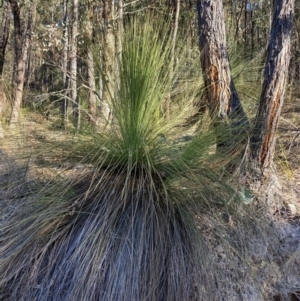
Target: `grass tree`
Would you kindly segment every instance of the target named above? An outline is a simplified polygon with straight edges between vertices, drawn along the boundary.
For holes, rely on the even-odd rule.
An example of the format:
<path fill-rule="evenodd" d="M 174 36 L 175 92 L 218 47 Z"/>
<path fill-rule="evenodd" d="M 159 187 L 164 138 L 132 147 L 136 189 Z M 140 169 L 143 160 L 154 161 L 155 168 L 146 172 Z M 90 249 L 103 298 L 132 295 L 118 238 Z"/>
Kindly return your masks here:
<path fill-rule="evenodd" d="M 223 181 L 221 175 L 227 157 L 214 152 L 215 134 L 197 132 L 191 141 L 179 143 L 181 125 L 185 120 L 189 101 L 193 102 L 191 90 L 186 92 L 187 84 L 173 86 L 174 79 L 170 77 L 170 55 L 173 50 L 168 31 L 150 21 L 143 23 L 134 20 L 124 32 L 118 84 L 111 100 L 114 116 L 110 126 L 92 137 L 81 137 L 69 155 L 64 155 L 63 160 L 80 161 L 84 168 L 72 176 L 58 177 L 50 181 L 40 189 L 36 188 L 2 225 L 0 235 L 0 300 L 21 301 L 43 300 L 68 301 L 74 300 L 89 301 L 164 301 L 211 300 L 217 277 L 205 242 L 206 238 L 198 228 L 210 224 L 218 231 L 220 239 L 224 240 L 224 215 L 239 199 L 235 190 Z M 163 114 L 160 106 L 170 90 L 172 101 L 168 119 Z M 172 75 L 181 72 L 181 79 L 185 73 L 183 61 L 179 69 L 173 69 Z M 61 149 L 70 149 L 65 141 Z M 215 215 L 213 210 L 216 206 L 220 211 Z"/>

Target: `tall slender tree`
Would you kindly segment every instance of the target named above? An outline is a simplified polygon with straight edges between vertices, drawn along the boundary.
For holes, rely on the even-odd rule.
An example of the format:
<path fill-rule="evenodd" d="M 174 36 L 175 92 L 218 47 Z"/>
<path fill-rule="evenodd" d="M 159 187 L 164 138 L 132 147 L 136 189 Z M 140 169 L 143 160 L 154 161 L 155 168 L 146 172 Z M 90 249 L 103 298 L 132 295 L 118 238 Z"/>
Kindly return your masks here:
<path fill-rule="evenodd" d="M 216 126 L 221 122 L 225 125 L 229 121 L 233 127 L 248 126 L 248 120 L 242 106 L 232 78 L 226 42 L 226 37 L 224 11 L 222 0 L 198 0 L 197 3 L 200 48 L 201 54 L 201 63 L 208 103 L 210 109 L 210 113 Z M 222 149 L 224 142 L 223 137 L 218 145 Z"/>
<path fill-rule="evenodd" d="M 63 42 L 64 40 L 63 49 L 63 60 L 62 64 L 63 74 L 63 80 L 64 96 L 62 102 L 62 117 L 63 125 L 66 129 L 67 128 L 68 122 L 68 87 L 69 81 L 68 70 L 69 48 L 69 24 L 68 9 L 68 5 L 69 1 L 68 0 L 64 0 L 63 3 Z"/>
<path fill-rule="evenodd" d="M 10 15 L 11 11 L 10 7 L 10 3 L 6 1 L 3 1 L 2 8 L 2 19 L 0 35 L 0 75 L 1 77 L 3 73 L 4 61 L 6 48 L 9 36 L 10 22 Z"/>
<path fill-rule="evenodd" d="M 103 0 L 103 15 L 102 13 L 103 21 L 103 26 L 104 30 L 103 35 L 103 48 L 102 52 L 103 58 L 103 71 L 102 73 L 104 78 L 103 93 L 101 109 L 101 113 L 102 123 L 106 126 L 110 121 L 111 114 L 110 101 L 112 96 L 113 98 L 114 90 L 115 64 L 115 38 L 113 26 L 114 14 L 114 2 L 109 0 Z"/>
<path fill-rule="evenodd" d="M 10 6 L 9 2 L 5 1 L 3 1 L 3 8 L 2 19 L 0 35 L 0 138 L 4 136 L 4 131 L 2 125 L 2 114 L 4 110 L 5 102 L 5 96 L 3 82 L 3 72 L 5 53 L 8 40 L 9 36 L 10 20 L 10 12 L 11 14 Z"/>
<path fill-rule="evenodd" d="M 36 1 L 31 0 L 29 3 L 30 4 L 28 8 L 28 16 L 26 29 L 24 33 L 25 34 L 22 53 L 23 51 L 24 71 L 24 82 L 28 81 L 28 79 L 30 71 L 30 65 L 31 45 L 33 28 L 35 20 L 36 8 Z"/>
<path fill-rule="evenodd" d="M 124 14 L 124 5 L 123 0 L 118 0 L 118 28 L 117 49 L 118 59 L 121 60 L 122 58 L 122 39 L 124 31 L 124 26 L 123 22 L 124 22 L 123 18 Z"/>
<path fill-rule="evenodd" d="M 290 57 L 292 25 L 294 12 L 295 0 L 274 0 L 274 8 L 267 59 L 265 64 L 264 79 L 257 113 L 254 125 L 254 129 L 251 141 L 252 156 L 262 173 L 268 176 L 272 169 L 276 138 L 276 130 L 278 126 L 279 119 L 284 100 L 285 89 L 288 77 Z"/>
<path fill-rule="evenodd" d="M 11 113 L 10 122 L 10 128 L 13 129 L 16 127 L 18 121 L 21 104 L 23 95 L 24 79 L 24 70 L 25 66 L 24 65 L 23 54 L 22 49 L 23 51 L 22 38 L 23 30 L 21 22 L 20 13 L 20 9 L 19 4 L 17 0 L 9 0 L 11 7 L 12 12 L 14 21 L 14 37 L 15 42 L 14 46 L 15 52 L 16 70 L 14 82 L 13 95 L 13 108 Z"/>
<path fill-rule="evenodd" d="M 28 52 L 32 39 L 32 25 L 34 17 L 35 9 L 35 2 L 31 1 L 28 10 L 27 26 L 25 31 L 24 25 L 22 27 L 20 8 L 18 1 L 14 0 L 8 0 L 10 3 L 14 21 L 14 30 L 15 42 L 14 46 L 15 50 L 15 55 L 16 69 L 14 73 L 13 84 L 13 105 L 11 114 L 10 119 L 10 129 L 14 129 L 18 123 L 19 115 L 20 110 L 23 96 L 23 91 L 25 79 L 25 69 L 26 63 L 28 56 Z M 25 35 L 23 40 L 23 34 Z"/>
<path fill-rule="evenodd" d="M 178 28 L 180 11 L 181 5 L 181 1 L 179 0 L 177 0 L 176 3 L 175 13 L 173 25 L 172 45 L 171 52 L 171 62 L 170 66 L 171 66 L 170 74 L 170 78 L 173 78 L 174 67 L 175 55 L 175 50 L 177 38 Z M 166 97 L 166 105 L 165 114 L 167 119 L 169 119 L 170 115 L 170 108 L 171 96 L 169 92 L 168 95 Z"/>
<path fill-rule="evenodd" d="M 95 79 L 94 58 L 93 51 L 92 51 L 94 40 L 94 31 L 93 27 L 94 15 L 93 3 L 90 1 L 88 1 L 88 13 L 86 29 L 87 33 L 87 37 L 88 43 L 86 43 L 87 45 L 87 57 L 88 79 L 89 89 L 88 102 L 89 120 L 93 123 L 95 124 L 97 116 L 96 115 L 97 111 L 96 94 L 95 95 L 96 87 Z"/>
<path fill-rule="evenodd" d="M 73 4 L 72 11 L 73 11 L 72 18 L 72 34 L 71 39 L 70 62 L 70 83 L 71 97 L 73 104 L 73 114 L 75 118 L 76 125 L 77 131 L 80 127 L 80 115 L 79 100 L 77 90 L 77 47 L 78 25 L 78 4 L 79 4 L 78 0 L 73 0 Z"/>

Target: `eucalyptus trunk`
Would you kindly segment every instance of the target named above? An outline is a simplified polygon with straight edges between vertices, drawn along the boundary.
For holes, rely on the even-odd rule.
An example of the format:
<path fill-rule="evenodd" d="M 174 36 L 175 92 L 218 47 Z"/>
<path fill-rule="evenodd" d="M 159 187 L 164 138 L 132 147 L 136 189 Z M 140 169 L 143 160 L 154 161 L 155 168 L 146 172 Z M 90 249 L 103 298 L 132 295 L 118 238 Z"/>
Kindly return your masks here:
<path fill-rule="evenodd" d="M 124 11 L 123 6 L 124 8 L 123 0 L 118 0 L 118 13 L 119 17 L 118 18 L 118 33 L 117 48 L 118 60 L 121 61 L 122 59 L 122 39 L 124 31 L 123 19 Z"/>
<path fill-rule="evenodd" d="M 11 12 L 10 3 L 6 1 L 4 1 L 3 4 L 2 19 L 0 35 L 0 75 L 1 77 L 3 73 L 5 54 L 6 48 L 9 36 L 10 22 L 10 14 Z"/>
<path fill-rule="evenodd" d="M 22 29 L 20 15 L 20 10 L 19 6 L 18 1 L 14 0 L 9 0 L 11 7 L 12 12 L 14 21 L 14 38 L 15 42 L 14 46 L 16 66 L 16 70 L 15 74 L 13 92 L 13 106 L 10 118 L 10 129 L 14 129 L 18 122 L 19 117 L 19 113 L 21 106 L 23 94 L 24 81 L 25 77 L 24 70 L 25 64 L 24 64 L 22 48 L 23 48 L 22 41 Z"/>
<path fill-rule="evenodd" d="M 175 49 L 177 37 L 179 21 L 179 17 L 180 13 L 181 2 L 180 0 L 176 0 L 176 9 L 174 21 L 173 32 L 172 42 L 171 55 L 171 73 L 173 74 L 174 67 L 175 53 Z"/>
<path fill-rule="evenodd" d="M 11 114 L 10 119 L 10 129 L 14 129 L 18 122 L 19 118 L 19 114 L 22 102 L 24 84 L 25 82 L 25 68 L 28 57 L 28 52 L 30 48 L 32 37 L 32 28 L 35 10 L 35 4 L 32 0 L 28 9 L 28 13 L 27 26 L 24 39 L 24 45 L 22 42 L 23 38 L 22 35 L 24 30 L 21 23 L 20 8 L 18 2 L 14 0 L 10 0 L 11 7 L 14 19 L 15 45 L 14 44 L 15 52 L 16 72 L 14 72 L 13 85 L 13 105 Z"/>
<path fill-rule="evenodd" d="M 11 11 L 9 2 L 5 1 L 3 3 L 3 8 L 2 19 L 0 35 L 0 138 L 4 137 L 4 131 L 2 125 L 2 121 L 5 103 L 6 103 L 6 99 L 4 90 L 3 77 L 3 72 L 5 53 L 8 40 L 9 36 L 10 20 L 10 15 Z"/>
<path fill-rule="evenodd" d="M 211 116 L 215 126 L 223 125 L 230 123 L 231 129 L 236 127 L 239 133 L 240 129 L 248 126 L 248 119 L 243 109 L 237 92 L 231 74 L 230 66 L 226 42 L 226 37 L 224 15 L 224 10 L 222 0 L 198 0 L 197 3 L 200 49 L 201 53 L 201 65 L 204 78 L 204 82 Z M 224 137 L 220 137 L 222 141 L 217 142 L 220 149 L 224 147 Z"/>
<path fill-rule="evenodd" d="M 269 176 L 272 169 L 276 140 L 276 131 L 284 100 L 285 87 L 288 79 L 290 55 L 292 26 L 294 11 L 294 0 L 275 0 L 268 52 L 268 56 L 265 65 L 264 78 L 258 111 L 255 119 L 253 135 L 252 134 L 251 145 L 252 156 L 257 166 L 264 176 Z"/>
<path fill-rule="evenodd" d="M 92 50 L 90 48 L 88 49 L 87 58 L 88 77 L 89 89 L 88 104 L 89 118 L 92 123 L 95 123 L 97 118 L 97 108 L 95 91 L 96 91 L 95 77 L 94 64 L 94 59 Z"/>
<path fill-rule="evenodd" d="M 115 73 L 115 38 L 113 26 L 113 22 L 114 2 L 110 0 L 103 0 L 103 14 L 104 30 L 103 39 L 104 43 L 103 48 L 103 78 L 104 76 L 103 94 L 101 108 L 101 116 L 103 125 L 106 126 L 110 123 L 111 116 L 110 101 L 111 97 L 114 97 L 114 93 Z"/>
<path fill-rule="evenodd" d="M 23 47 L 23 51 L 24 73 L 24 82 L 28 82 L 28 80 L 30 73 L 30 63 L 31 46 L 32 34 L 35 18 L 36 8 L 36 4 L 35 2 L 31 0 L 30 5 L 28 9 L 28 16 L 27 25 L 25 33 L 25 37 Z"/>
<path fill-rule="evenodd" d="M 71 43 L 70 58 L 70 83 L 71 97 L 73 104 L 73 115 L 75 119 L 75 125 L 77 130 L 81 129 L 80 128 L 80 115 L 79 100 L 77 90 L 77 47 L 78 25 L 78 0 L 73 0 L 73 6 L 72 29 Z"/>
<path fill-rule="evenodd" d="M 119 69 L 120 65 L 120 63 L 122 60 L 122 46 L 124 31 L 124 5 L 123 0 L 118 0 L 118 7 L 117 5 L 118 11 L 118 19 L 117 23 L 116 40 L 116 48 L 115 67 L 115 76 L 116 82 L 115 80 L 115 85 L 120 86 L 120 76 L 121 70 Z"/>
<path fill-rule="evenodd" d="M 88 12 L 87 27 L 86 25 L 88 43 L 87 52 L 87 65 L 89 90 L 88 101 L 88 108 L 89 118 L 90 122 L 94 124 L 96 123 L 97 115 L 96 90 L 95 76 L 94 59 L 92 48 L 94 42 L 93 33 L 93 27 L 94 15 L 93 10 L 92 3 L 88 3 Z"/>
<path fill-rule="evenodd" d="M 64 25 L 63 33 L 64 39 L 63 37 L 64 42 L 63 53 L 63 62 L 62 66 L 63 72 L 63 82 L 64 96 L 62 102 L 62 122 L 64 127 L 67 128 L 68 124 L 68 86 L 69 78 L 68 73 L 69 45 L 69 30 L 68 25 L 69 27 L 68 16 L 68 0 L 64 0 L 63 5 L 63 27 Z"/>
<path fill-rule="evenodd" d="M 172 41 L 171 52 L 171 64 L 170 77 L 172 80 L 174 71 L 175 54 L 175 50 L 177 37 L 179 20 L 180 9 L 181 5 L 181 1 L 179 0 L 177 0 L 176 3 L 176 7 L 174 20 L 173 31 Z M 166 97 L 165 106 L 165 115 L 168 120 L 170 117 L 170 110 L 171 96 L 170 91 Z"/>

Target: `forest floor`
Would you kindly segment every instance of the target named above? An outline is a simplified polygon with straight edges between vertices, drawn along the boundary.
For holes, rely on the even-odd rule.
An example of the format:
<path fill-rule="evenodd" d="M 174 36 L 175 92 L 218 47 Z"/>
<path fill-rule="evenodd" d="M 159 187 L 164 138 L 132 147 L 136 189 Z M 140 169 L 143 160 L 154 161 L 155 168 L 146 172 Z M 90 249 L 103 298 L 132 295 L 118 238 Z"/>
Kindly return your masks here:
<path fill-rule="evenodd" d="M 283 111 L 279 127 L 277 149 L 275 158 L 276 166 L 276 175 L 268 194 L 260 190 L 266 188 L 256 188 L 256 202 L 262 202 L 268 210 L 268 219 L 277 233 L 276 241 L 261 241 L 255 238 L 251 242 L 252 248 L 252 261 L 253 265 L 251 271 L 244 267 L 242 263 L 238 263 L 240 269 L 245 268 L 244 279 L 235 285 L 229 285 L 230 275 L 223 281 L 222 296 L 212 300 L 236 301 L 240 300 L 255 301 L 265 300 L 269 301 L 300 300 L 300 121 L 298 112 L 286 105 Z M 21 177 L 25 175 L 29 180 L 38 177 L 41 183 L 55 175 L 59 170 L 68 169 L 72 172 L 81 166 L 62 166 L 63 154 L 58 154 L 59 158 L 56 165 L 52 162 L 47 167 L 47 155 L 43 151 L 46 142 L 55 140 L 60 142 L 69 141 L 75 137 L 55 128 L 55 121 L 48 121 L 43 115 L 33 114 L 28 114 L 21 124 L 18 140 L 7 136 L 4 143 L 0 146 L 0 169 L 1 177 L 14 188 L 6 190 L 7 195 L 0 194 L 0 200 L 14 198 L 14 194 L 24 195 Z M 212 242 L 211 247 L 216 263 L 223 269 L 230 269 L 222 248 L 218 243 Z M 29 162 L 31 158 L 30 153 L 34 148 L 35 152 L 41 144 L 41 153 L 34 158 L 33 162 Z M 0 223 L 8 217 L 10 212 L 5 210 L 0 217 Z M 260 285 L 259 289 L 253 282 L 253 277 Z M 247 273 L 251 274 L 250 279 Z"/>
<path fill-rule="evenodd" d="M 300 103 L 300 99 L 296 99 L 292 102 L 287 102 L 284 107 L 280 120 L 277 144 L 277 151 L 275 157 L 276 167 L 276 173 L 278 180 L 276 193 L 270 195 L 269 201 L 270 215 L 277 227 L 279 232 L 280 251 L 278 252 L 279 258 L 273 258 L 277 261 L 278 273 L 278 279 L 275 285 L 278 289 L 278 293 L 273 295 L 273 301 L 285 300 L 300 300 L 300 121 L 299 117 L 300 107 L 295 107 Z"/>

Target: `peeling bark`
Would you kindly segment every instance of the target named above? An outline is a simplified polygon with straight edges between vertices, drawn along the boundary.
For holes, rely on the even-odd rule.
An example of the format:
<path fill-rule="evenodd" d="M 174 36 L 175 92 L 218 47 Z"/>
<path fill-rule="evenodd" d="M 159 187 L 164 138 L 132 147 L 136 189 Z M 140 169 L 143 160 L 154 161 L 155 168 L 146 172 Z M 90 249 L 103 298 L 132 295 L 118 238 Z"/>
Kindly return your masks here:
<path fill-rule="evenodd" d="M 215 125 L 219 125 L 222 122 L 229 123 L 231 129 L 236 128 L 238 133 L 243 128 L 248 128 L 248 119 L 243 109 L 238 95 L 232 79 L 229 60 L 226 43 L 226 37 L 224 15 L 224 10 L 222 0 L 198 0 L 197 3 L 200 49 L 201 53 L 201 64 L 204 80 L 207 98 L 211 116 Z M 223 144 L 221 141 L 218 145 L 223 148 Z"/>
<path fill-rule="evenodd" d="M 230 112 L 230 84 L 231 76 L 227 51 L 226 47 L 225 30 L 224 18 L 222 1 L 207 0 L 209 1 L 201 0 L 197 2 L 199 26 L 200 45 L 201 57 L 201 64 L 204 76 L 206 92 L 211 115 L 221 118 L 227 117 Z"/>
<path fill-rule="evenodd" d="M 284 100 L 285 87 L 287 83 L 290 58 L 291 38 L 293 17 L 294 13 L 294 0 L 275 0 L 272 24 L 270 35 L 270 40 L 264 74 L 264 80 L 261 93 L 259 106 L 254 125 L 254 129 L 251 141 L 251 153 L 256 165 L 264 176 L 268 176 L 271 171 L 272 167 L 276 141 L 276 131 Z"/>

